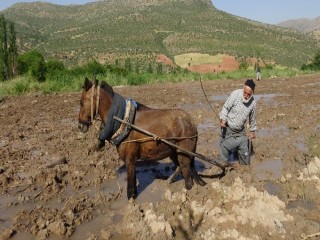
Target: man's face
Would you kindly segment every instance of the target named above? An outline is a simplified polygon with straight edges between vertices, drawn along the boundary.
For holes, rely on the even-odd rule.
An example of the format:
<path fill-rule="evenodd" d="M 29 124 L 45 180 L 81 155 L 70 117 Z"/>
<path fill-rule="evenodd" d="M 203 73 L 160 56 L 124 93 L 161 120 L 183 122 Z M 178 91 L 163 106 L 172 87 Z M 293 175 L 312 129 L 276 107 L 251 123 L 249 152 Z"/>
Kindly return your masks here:
<path fill-rule="evenodd" d="M 248 103 L 250 100 L 253 94 L 253 92 L 251 88 L 245 85 L 244 84 L 243 97 L 243 101 L 244 103 Z"/>

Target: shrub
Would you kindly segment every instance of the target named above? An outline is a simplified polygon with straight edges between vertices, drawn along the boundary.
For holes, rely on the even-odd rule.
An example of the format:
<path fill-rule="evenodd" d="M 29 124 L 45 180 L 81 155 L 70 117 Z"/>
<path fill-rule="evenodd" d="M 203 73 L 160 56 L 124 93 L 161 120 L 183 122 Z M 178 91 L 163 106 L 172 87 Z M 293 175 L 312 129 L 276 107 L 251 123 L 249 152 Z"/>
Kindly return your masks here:
<path fill-rule="evenodd" d="M 44 81 L 45 79 L 46 70 L 46 66 L 44 58 L 41 53 L 35 50 L 31 50 L 23 54 L 18 57 L 18 64 L 17 68 L 20 75 L 21 74 L 28 73 L 38 81 Z"/>
<path fill-rule="evenodd" d="M 301 70 L 314 70 L 319 71 L 320 69 L 320 50 L 318 50 L 315 55 L 315 56 L 313 60 L 310 64 L 303 64 L 301 68 Z"/>
<path fill-rule="evenodd" d="M 57 60 L 49 60 L 46 64 L 47 72 L 50 73 L 55 73 L 53 72 L 57 71 L 65 70 L 65 67 L 63 63 Z"/>

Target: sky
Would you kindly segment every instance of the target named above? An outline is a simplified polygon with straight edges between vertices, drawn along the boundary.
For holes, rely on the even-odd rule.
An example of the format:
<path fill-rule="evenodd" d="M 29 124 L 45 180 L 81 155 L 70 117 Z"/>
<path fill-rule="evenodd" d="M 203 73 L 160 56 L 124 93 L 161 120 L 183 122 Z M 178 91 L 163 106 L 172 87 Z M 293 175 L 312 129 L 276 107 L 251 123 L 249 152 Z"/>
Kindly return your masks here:
<path fill-rule="evenodd" d="M 320 0 L 212 0 L 214 6 L 218 9 L 234 15 L 265 23 L 274 24 L 284 21 L 293 19 L 306 18 L 313 19 L 320 16 Z M 61 5 L 78 4 L 82 4 L 95 1 L 93 0 L 40 0 L 52 3 Z M 0 11 L 5 9 L 11 6 L 15 3 L 22 2 L 33 2 L 37 0 L 0 0 Z"/>

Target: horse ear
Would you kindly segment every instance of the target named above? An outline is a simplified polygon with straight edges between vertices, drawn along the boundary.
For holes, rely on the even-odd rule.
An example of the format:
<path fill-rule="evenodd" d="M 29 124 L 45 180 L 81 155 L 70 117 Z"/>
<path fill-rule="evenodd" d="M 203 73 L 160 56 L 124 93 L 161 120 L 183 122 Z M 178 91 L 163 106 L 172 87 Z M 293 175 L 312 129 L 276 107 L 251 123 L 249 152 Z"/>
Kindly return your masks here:
<path fill-rule="evenodd" d="M 85 80 L 84 84 L 84 88 L 87 92 L 92 86 L 92 84 L 90 80 L 86 77 Z"/>

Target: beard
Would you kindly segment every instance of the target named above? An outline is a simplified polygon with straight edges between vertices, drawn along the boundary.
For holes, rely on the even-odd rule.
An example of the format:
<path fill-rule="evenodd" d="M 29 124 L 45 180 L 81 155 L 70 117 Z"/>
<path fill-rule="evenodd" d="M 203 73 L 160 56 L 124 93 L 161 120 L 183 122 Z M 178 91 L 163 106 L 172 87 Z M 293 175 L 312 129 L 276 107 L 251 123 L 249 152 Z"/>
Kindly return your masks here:
<path fill-rule="evenodd" d="M 252 95 L 247 99 L 246 100 L 243 96 L 242 99 L 243 103 L 246 104 L 250 101 L 253 95 Z"/>

